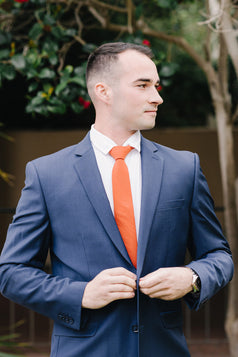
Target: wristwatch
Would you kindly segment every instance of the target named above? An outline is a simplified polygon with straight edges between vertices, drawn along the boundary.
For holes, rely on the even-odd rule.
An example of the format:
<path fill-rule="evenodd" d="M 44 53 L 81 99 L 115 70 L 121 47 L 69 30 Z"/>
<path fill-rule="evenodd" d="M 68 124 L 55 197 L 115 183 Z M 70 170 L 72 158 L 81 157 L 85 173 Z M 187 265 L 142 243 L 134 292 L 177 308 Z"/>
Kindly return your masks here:
<path fill-rule="evenodd" d="M 199 277 L 195 271 L 193 271 L 192 282 L 192 290 L 193 288 L 192 293 L 195 294 L 196 294 L 200 292 L 201 284 L 200 278 Z"/>

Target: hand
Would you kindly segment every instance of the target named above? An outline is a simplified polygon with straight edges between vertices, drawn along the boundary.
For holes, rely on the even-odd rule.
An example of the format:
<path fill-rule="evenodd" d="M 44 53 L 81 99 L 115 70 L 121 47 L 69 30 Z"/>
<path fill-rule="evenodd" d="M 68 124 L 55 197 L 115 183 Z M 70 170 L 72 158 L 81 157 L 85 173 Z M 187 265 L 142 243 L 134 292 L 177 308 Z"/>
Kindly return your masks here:
<path fill-rule="evenodd" d="M 121 267 L 117 267 L 119 268 L 115 268 L 104 270 L 101 272 L 92 280 L 87 284 L 85 289 L 82 301 L 82 307 L 92 309 L 97 309 L 101 308 L 105 306 L 113 301 L 123 299 L 130 299 L 135 296 L 136 284 L 136 275 L 129 271 Z"/>
<path fill-rule="evenodd" d="M 173 300 L 178 299 L 182 297 L 188 293 L 192 291 L 192 279 L 193 273 L 191 269 L 186 267 L 174 267 L 170 268 L 161 268 L 141 278 L 139 282 L 140 291 L 146 295 L 152 298 L 158 298 L 164 300 Z"/>

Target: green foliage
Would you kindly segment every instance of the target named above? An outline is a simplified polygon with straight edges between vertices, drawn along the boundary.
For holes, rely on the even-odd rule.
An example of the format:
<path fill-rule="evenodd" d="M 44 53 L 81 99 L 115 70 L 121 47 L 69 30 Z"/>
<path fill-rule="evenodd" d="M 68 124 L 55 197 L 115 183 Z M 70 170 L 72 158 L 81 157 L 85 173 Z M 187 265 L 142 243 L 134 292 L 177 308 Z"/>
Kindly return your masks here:
<path fill-rule="evenodd" d="M 6 28 L 6 24 L 2 24 L 0 32 L 0 87 L 3 86 L 5 80 L 14 80 L 18 73 L 26 79 L 28 88 L 26 112 L 33 114 L 39 114 L 43 116 L 47 116 L 51 114 L 65 114 L 69 108 L 79 114 L 85 107 L 79 103 L 79 98 L 83 97 L 85 101 L 89 101 L 86 89 L 84 74 L 85 65 L 83 60 L 81 65 L 75 67 L 67 65 L 64 66 L 63 55 L 64 44 L 70 42 L 76 35 L 76 29 L 70 27 L 64 28 L 59 22 L 64 13 L 64 7 L 56 4 L 49 4 L 44 0 L 35 0 L 30 2 L 20 3 L 12 1 L 7 2 L 10 7 L 2 6 L 7 4 L 2 0 L 1 13 L 12 17 L 15 24 L 10 33 Z M 27 16 L 31 17 L 29 23 L 22 33 L 16 32 L 22 21 L 27 21 Z M 85 54 L 88 50 L 88 45 L 85 49 Z"/>
<path fill-rule="evenodd" d="M 9 335 L 4 335 L 0 336 L 0 349 L 2 348 L 12 350 L 16 348 L 17 347 L 22 346 L 22 344 L 18 344 L 15 340 L 15 339 L 20 336 L 17 334 L 13 334 Z M 0 351 L 0 357 L 24 357 L 24 356 L 17 354 L 16 354 L 5 352 Z"/>
<path fill-rule="evenodd" d="M 85 66 L 88 55 L 95 47 L 103 42 L 118 40 L 128 41 L 142 44 L 145 39 L 140 29 L 135 22 L 144 19 L 149 26 L 158 30 L 173 34 L 182 34 L 191 42 L 195 42 L 201 47 L 202 30 L 192 32 L 192 26 L 200 17 L 200 11 L 201 4 L 191 0 L 180 1 L 170 0 L 134 0 L 132 18 L 133 32 L 123 30 L 116 33 L 108 31 L 100 21 L 102 17 L 120 26 L 127 27 L 128 21 L 127 12 L 115 11 L 116 7 L 122 9 L 129 3 L 124 0 L 110 0 L 99 2 L 100 6 L 85 0 L 79 3 L 62 0 L 62 2 L 41 0 L 0 0 L 0 89 L 3 95 L 9 100 L 4 88 L 10 88 L 9 92 L 14 98 L 14 103 L 19 103 L 18 96 L 22 98 L 20 105 L 23 105 L 26 112 L 25 116 L 37 118 L 45 118 L 50 117 L 49 121 L 53 122 L 52 118 L 69 117 L 83 113 L 84 118 L 87 114 L 84 110 L 89 107 L 90 99 L 87 93 L 85 79 Z M 171 93 L 179 89 L 173 88 L 177 76 L 184 65 L 177 60 L 179 53 L 173 45 L 164 43 L 154 38 L 147 38 L 147 45 L 151 44 L 155 57 L 155 62 L 158 67 L 163 89 L 162 93 L 177 98 Z M 8 108 L 3 122 L 14 120 L 15 115 L 10 115 Z M 15 83 L 20 90 L 16 91 L 8 83 Z M 169 101 L 172 108 L 174 104 L 167 97 L 162 107 Z M 187 112 L 185 120 L 189 123 L 190 119 Z M 90 11 L 94 5 L 94 12 Z M 177 110 L 173 110 L 175 116 Z M 192 76 L 189 81 L 193 82 Z"/>

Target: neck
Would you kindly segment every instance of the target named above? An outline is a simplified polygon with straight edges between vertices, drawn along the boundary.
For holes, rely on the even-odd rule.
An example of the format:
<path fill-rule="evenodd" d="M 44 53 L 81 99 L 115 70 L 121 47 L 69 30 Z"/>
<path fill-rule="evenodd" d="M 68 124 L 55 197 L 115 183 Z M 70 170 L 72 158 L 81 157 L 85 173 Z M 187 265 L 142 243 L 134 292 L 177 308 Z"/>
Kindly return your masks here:
<path fill-rule="evenodd" d="M 128 131 L 118 126 L 119 127 L 114 127 L 112 128 L 107 122 L 107 125 L 100 125 L 96 120 L 95 123 L 94 128 L 98 131 L 112 140 L 118 145 L 123 145 L 126 140 L 132 135 L 137 131 L 135 130 Z"/>

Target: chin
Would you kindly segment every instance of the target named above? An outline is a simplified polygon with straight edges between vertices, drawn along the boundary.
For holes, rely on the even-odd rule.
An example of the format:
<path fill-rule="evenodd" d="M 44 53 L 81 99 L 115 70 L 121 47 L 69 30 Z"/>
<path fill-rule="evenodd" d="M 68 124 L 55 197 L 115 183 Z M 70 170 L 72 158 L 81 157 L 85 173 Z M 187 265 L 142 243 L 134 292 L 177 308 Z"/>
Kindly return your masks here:
<path fill-rule="evenodd" d="M 155 119 L 153 122 L 147 123 L 141 126 L 140 130 L 149 130 L 154 128 L 155 124 Z"/>

